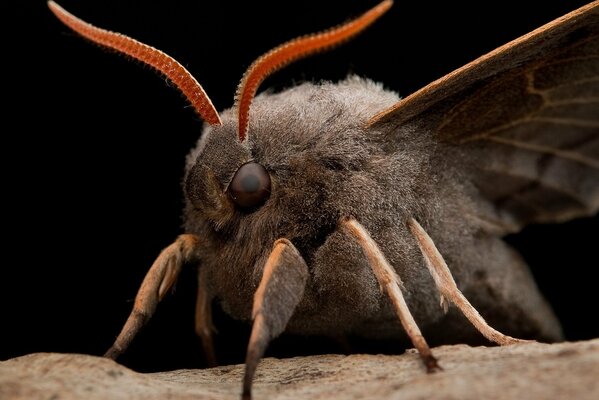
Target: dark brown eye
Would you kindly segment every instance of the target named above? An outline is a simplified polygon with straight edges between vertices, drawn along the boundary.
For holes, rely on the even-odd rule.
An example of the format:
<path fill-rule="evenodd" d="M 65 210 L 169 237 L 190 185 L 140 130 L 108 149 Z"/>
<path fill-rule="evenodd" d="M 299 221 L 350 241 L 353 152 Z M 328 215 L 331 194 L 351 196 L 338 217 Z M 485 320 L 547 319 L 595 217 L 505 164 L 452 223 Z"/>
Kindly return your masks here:
<path fill-rule="evenodd" d="M 254 162 L 250 162 L 241 166 L 236 172 L 228 189 L 228 191 L 233 201 L 240 207 L 244 209 L 248 209 L 255 208 L 261 205 L 269 198 L 271 185 L 269 174 L 263 166 Z"/>

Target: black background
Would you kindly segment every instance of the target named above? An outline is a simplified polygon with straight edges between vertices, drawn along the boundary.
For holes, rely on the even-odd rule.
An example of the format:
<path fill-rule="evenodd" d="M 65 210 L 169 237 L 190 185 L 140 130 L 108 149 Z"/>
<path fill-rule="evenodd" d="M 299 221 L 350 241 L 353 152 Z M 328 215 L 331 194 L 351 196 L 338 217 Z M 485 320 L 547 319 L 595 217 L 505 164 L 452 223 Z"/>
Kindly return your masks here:
<path fill-rule="evenodd" d="M 202 124 L 180 95 L 150 69 L 101 49 L 76 36 L 53 17 L 42 0 L 1 6 L 5 24 L 2 69 L 3 126 L 2 165 L 3 260 L 0 278 L 0 359 L 41 351 L 101 354 L 109 347 L 128 315 L 137 288 L 155 256 L 181 232 L 181 180 L 185 156 L 200 135 Z M 93 24 L 130 35 L 175 57 L 196 76 L 219 110 L 231 106 L 237 82 L 254 58 L 287 39 L 338 24 L 373 6 L 377 1 L 302 2 L 152 1 L 62 0 L 63 7 Z M 552 1 L 523 1 L 449 2 L 404 1 L 396 3 L 390 13 L 364 34 L 340 49 L 299 62 L 270 78 L 262 85 L 280 89 L 302 80 L 339 79 L 352 72 L 372 78 L 405 95 L 502 44 L 588 2 Z M 543 291 L 559 314 L 569 340 L 598 337 L 596 281 L 592 278 L 598 266 L 596 251 L 599 217 L 558 225 L 534 226 L 508 239 L 524 253 Z M 141 371 L 204 366 L 203 357 L 193 330 L 195 278 L 191 270 L 184 273 L 174 294 L 164 301 L 151 323 L 120 361 Z M 218 314 L 218 350 L 223 362 L 242 362 L 248 329 Z M 290 341 L 277 343 L 269 354 L 290 355 L 301 353 L 300 347 L 321 351 L 339 351 L 334 344 L 300 341 L 289 348 Z"/>

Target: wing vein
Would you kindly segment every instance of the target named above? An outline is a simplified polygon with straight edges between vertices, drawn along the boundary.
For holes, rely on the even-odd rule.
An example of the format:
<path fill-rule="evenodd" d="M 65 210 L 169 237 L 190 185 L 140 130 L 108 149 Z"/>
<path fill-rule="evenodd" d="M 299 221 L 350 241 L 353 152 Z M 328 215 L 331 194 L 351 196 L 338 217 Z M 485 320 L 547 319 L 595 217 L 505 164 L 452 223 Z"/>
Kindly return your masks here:
<path fill-rule="evenodd" d="M 532 186 L 541 187 L 562 195 L 570 199 L 574 202 L 584 207 L 587 207 L 587 203 L 585 199 L 580 196 L 576 193 L 572 191 L 554 184 L 541 177 L 535 177 L 511 171 L 499 170 L 491 168 L 483 168 L 485 171 L 497 174 L 503 175 L 528 181 L 527 186 L 519 189 L 517 191 L 521 192 L 530 190 Z M 500 201 L 499 198 L 490 199 L 495 202 Z M 475 186 L 480 190 L 481 190 L 480 184 Z M 510 197 L 511 195 L 504 195 L 503 197 Z"/>
<path fill-rule="evenodd" d="M 550 107 L 566 105 L 579 104 L 599 103 L 599 97 L 581 97 L 579 98 L 573 98 L 565 100 L 555 100 L 547 101 L 544 106 Z"/>
<path fill-rule="evenodd" d="M 591 121 L 579 119 L 569 118 L 547 117 L 535 117 L 530 120 L 537 122 L 544 122 L 562 125 L 575 126 L 580 127 L 584 127 L 599 128 L 599 121 L 595 121 L 591 120 Z"/>
<path fill-rule="evenodd" d="M 599 169 L 599 161 L 582 155 L 578 153 L 566 150 L 562 150 L 533 143 L 529 143 L 507 138 L 494 136 L 483 137 L 487 140 L 511 146 L 522 149 L 545 154 L 550 154 L 562 158 L 577 162 L 595 169 Z"/>

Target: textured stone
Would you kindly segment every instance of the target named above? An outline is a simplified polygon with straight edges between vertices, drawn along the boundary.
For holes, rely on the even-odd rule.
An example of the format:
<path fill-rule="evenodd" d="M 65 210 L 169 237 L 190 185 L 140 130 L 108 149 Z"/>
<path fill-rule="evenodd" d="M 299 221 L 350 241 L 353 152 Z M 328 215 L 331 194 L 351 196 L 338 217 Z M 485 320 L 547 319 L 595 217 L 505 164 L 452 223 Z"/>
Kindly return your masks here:
<path fill-rule="evenodd" d="M 416 352 L 412 349 L 399 356 L 375 355 L 328 355 L 279 359 L 267 358 L 259 365 L 254 388 L 254 399 L 337 399 L 341 398 L 410 399 L 555 399 L 562 398 L 599 400 L 599 339 L 583 342 L 548 344 L 534 343 L 501 347 L 472 347 L 465 345 L 444 346 L 433 349 L 444 369 L 441 373 L 426 374 Z M 239 399 L 243 366 L 238 365 L 199 370 L 183 370 L 145 374 L 137 373 L 110 360 L 98 357 L 76 354 L 37 353 L 0 362 L 0 400 L 25 399 L 31 400 L 42 399 L 64 400 L 73 399 L 162 399 Z"/>

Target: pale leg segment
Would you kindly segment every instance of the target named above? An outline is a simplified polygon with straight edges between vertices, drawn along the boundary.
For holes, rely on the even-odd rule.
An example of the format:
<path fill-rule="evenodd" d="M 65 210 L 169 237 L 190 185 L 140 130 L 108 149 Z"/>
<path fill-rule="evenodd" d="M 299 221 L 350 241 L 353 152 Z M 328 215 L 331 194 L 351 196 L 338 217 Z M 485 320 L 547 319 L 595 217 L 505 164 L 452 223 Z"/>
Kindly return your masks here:
<path fill-rule="evenodd" d="M 515 338 L 505 335 L 491 327 L 459 290 L 445 261 L 439 252 L 431 238 L 418 222 L 412 217 L 408 222 L 408 227 L 416 239 L 423 255 L 428 268 L 441 295 L 441 302 L 443 306 L 445 299 L 456 305 L 466 317 L 484 337 L 491 341 L 501 345 L 529 342 L 530 341 Z"/>
<path fill-rule="evenodd" d="M 197 236 L 189 234 L 179 235 L 176 241 L 164 249 L 155 261 L 146 275 L 136 296 L 133 309 L 125 324 L 113 345 L 103 356 L 115 359 L 126 350 L 139 331 L 151 317 L 155 311 L 158 304 L 176 281 L 184 263 L 192 260 L 195 256 L 199 240 Z"/>
<path fill-rule="evenodd" d="M 265 264 L 261 281 L 255 293 L 252 312 L 253 324 L 250 338 L 247 350 L 245 372 L 243 384 L 242 399 L 247 400 L 252 398 L 252 384 L 257 365 L 264 353 L 269 342 L 283 332 L 303 296 L 308 276 L 308 268 L 303 258 L 293 244 L 286 239 L 278 239 L 274 244 L 271 252 Z"/>
<path fill-rule="evenodd" d="M 382 291 L 388 295 L 404 329 L 408 335 L 414 346 L 418 351 L 427 369 L 427 372 L 432 372 L 441 369 L 431 351 L 417 324 L 409 310 L 401 291 L 402 283 L 396 272 L 386 259 L 374 241 L 366 230 L 359 222 L 352 218 L 348 218 L 341 221 L 341 225 L 344 230 L 356 239 L 361 246 L 378 281 Z"/>

